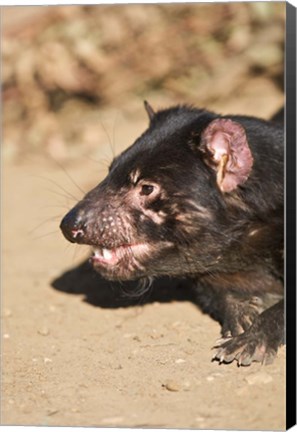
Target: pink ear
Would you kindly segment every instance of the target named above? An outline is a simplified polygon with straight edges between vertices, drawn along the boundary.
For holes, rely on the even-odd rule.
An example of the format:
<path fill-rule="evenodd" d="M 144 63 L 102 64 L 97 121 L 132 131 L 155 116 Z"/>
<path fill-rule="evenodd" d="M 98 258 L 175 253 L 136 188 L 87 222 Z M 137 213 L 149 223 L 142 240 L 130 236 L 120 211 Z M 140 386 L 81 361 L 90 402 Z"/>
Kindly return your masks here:
<path fill-rule="evenodd" d="M 220 118 L 212 121 L 204 131 L 201 138 L 201 149 L 205 154 L 205 162 L 215 170 L 217 174 L 217 183 L 222 192 L 230 192 L 247 180 L 252 168 L 253 163 L 253 159 L 244 128 L 238 123 L 230 119 Z"/>

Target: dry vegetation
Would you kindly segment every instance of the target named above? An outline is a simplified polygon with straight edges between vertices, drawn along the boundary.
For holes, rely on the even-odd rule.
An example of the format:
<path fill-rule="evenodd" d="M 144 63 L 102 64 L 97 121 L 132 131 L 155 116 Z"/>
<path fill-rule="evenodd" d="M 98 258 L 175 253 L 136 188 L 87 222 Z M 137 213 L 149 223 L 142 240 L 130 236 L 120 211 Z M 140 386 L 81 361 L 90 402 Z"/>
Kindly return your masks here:
<path fill-rule="evenodd" d="M 15 11 L 5 9 L 2 48 L 2 78 L 4 109 L 4 142 L 12 155 L 19 155 L 20 151 L 45 149 L 58 158 L 63 158 L 69 145 L 82 144 L 85 149 L 90 145 L 95 145 L 98 137 L 98 111 L 117 106 L 122 110 L 136 102 L 139 108 L 141 99 L 148 98 L 162 102 L 192 103 L 201 106 L 213 106 L 224 107 L 227 101 L 244 98 L 247 93 L 259 93 L 259 88 L 268 92 L 281 92 L 283 71 L 284 11 L 283 3 L 263 3 L 210 4 L 155 5 L 40 7 L 23 19 L 12 21 Z"/>

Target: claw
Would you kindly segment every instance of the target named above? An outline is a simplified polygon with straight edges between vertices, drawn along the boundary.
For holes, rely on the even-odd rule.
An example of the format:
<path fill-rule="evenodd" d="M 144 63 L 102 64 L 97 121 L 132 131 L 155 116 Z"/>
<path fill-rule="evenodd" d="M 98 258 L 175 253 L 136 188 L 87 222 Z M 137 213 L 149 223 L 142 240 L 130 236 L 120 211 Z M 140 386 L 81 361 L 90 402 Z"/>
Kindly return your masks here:
<path fill-rule="evenodd" d="M 238 366 L 246 366 L 250 365 L 252 361 L 252 357 L 247 353 L 242 353 L 239 358 L 238 361 Z"/>
<path fill-rule="evenodd" d="M 216 353 L 212 356 L 211 361 L 212 361 L 216 360 L 217 356 L 217 353 Z"/>
<path fill-rule="evenodd" d="M 276 354 L 276 353 L 271 352 L 267 352 L 263 357 L 262 364 L 264 365 L 268 365 L 273 363 L 274 358 Z"/>
<path fill-rule="evenodd" d="M 215 344 L 212 349 L 219 347 L 226 342 L 231 339 L 232 339 L 232 336 L 228 336 L 220 338 L 215 341 Z"/>
<path fill-rule="evenodd" d="M 217 340 L 212 349 L 216 349 L 216 351 L 212 357 L 212 361 L 217 360 L 219 364 L 226 363 L 230 363 L 234 361 L 237 361 L 238 366 L 249 366 L 253 362 L 260 362 L 264 365 L 271 364 L 276 354 L 276 349 L 269 347 L 263 336 L 259 334 L 259 339 L 258 341 L 254 334 L 249 331 L 242 335 L 231 337 L 223 337 Z"/>
<path fill-rule="evenodd" d="M 225 356 L 223 355 L 222 355 L 219 361 L 219 364 L 222 364 L 224 361 Z"/>

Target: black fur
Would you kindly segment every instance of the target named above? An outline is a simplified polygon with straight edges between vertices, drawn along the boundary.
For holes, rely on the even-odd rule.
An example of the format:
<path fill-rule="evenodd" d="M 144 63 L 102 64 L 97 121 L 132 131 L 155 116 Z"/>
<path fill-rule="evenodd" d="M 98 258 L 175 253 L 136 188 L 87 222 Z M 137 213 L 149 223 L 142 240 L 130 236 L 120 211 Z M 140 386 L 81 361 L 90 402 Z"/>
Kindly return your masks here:
<path fill-rule="evenodd" d="M 150 126 L 136 142 L 112 162 L 108 176 L 66 215 L 61 224 L 61 229 L 69 241 L 95 246 L 95 252 L 92 259 L 95 269 L 107 278 L 124 280 L 167 275 L 171 276 L 186 277 L 192 280 L 197 293 L 197 300 L 203 311 L 208 313 L 221 323 L 223 337 L 214 358 L 221 362 L 230 362 L 236 359 L 239 364 L 247 365 L 254 361 L 268 362 L 276 354 L 277 348 L 283 341 L 284 326 L 282 297 L 283 293 L 283 150 L 284 132 L 281 124 L 243 116 L 220 116 L 214 113 L 185 106 L 155 112 L 146 104 L 150 120 Z M 202 136 L 211 122 L 219 118 L 228 119 L 243 127 L 253 158 L 253 165 L 247 179 L 230 192 L 224 193 L 218 185 L 214 171 L 205 159 L 205 154 L 200 146 Z"/>

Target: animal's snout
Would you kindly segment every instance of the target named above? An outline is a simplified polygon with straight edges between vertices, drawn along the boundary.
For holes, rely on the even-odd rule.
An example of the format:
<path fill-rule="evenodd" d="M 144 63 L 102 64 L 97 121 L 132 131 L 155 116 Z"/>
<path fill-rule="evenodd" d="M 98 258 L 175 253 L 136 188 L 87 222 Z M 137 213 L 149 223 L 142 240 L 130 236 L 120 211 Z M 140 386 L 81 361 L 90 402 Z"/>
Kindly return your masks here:
<path fill-rule="evenodd" d="M 75 207 L 68 212 L 62 220 L 60 226 L 60 230 L 61 228 L 63 234 L 67 240 L 73 243 L 84 243 L 85 231 L 86 228 L 85 223 L 85 219 L 81 210 L 81 209 Z"/>
<path fill-rule="evenodd" d="M 119 212 L 109 203 L 105 203 L 105 206 L 100 205 L 100 201 L 92 202 L 89 200 L 83 200 L 66 214 L 60 224 L 60 228 L 66 239 L 73 243 L 100 246 L 108 248 L 112 248 L 126 242 L 125 229 L 123 223 L 123 219 Z"/>

